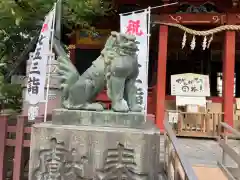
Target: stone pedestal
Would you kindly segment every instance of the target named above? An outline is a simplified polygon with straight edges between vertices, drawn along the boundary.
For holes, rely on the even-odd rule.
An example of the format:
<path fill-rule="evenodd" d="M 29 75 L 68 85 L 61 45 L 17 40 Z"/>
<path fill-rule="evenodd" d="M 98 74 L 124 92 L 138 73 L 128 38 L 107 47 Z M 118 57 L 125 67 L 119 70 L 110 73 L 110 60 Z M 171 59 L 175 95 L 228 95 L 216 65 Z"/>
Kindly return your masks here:
<path fill-rule="evenodd" d="M 141 128 L 145 122 L 145 118 L 143 113 L 139 113 L 133 112 L 125 113 L 109 111 L 100 111 L 98 112 L 78 110 L 56 109 L 53 111 L 52 118 L 52 124 L 61 125 L 80 125 L 107 126 L 135 128 Z"/>
<path fill-rule="evenodd" d="M 81 114 L 80 119 L 84 113 L 84 119 L 89 112 L 89 123 L 93 125 L 82 125 L 83 121 L 75 119 L 75 125 L 60 125 L 67 121 L 61 119 L 55 119 L 58 113 L 55 113 L 53 117 L 53 123 L 47 123 L 35 124 L 32 129 L 29 180 L 36 180 L 104 180 L 123 179 L 132 180 L 157 180 L 159 171 L 160 135 L 159 130 L 150 125 L 138 124 L 138 128 L 127 128 L 127 124 L 120 123 L 122 127 L 110 127 L 111 123 L 107 120 L 103 121 L 110 126 L 106 126 L 94 123 L 105 116 L 114 118 L 114 113 L 107 113 L 103 115 L 106 112 L 99 112 L 79 111 L 77 114 Z M 128 120 L 141 119 L 139 114 L 128 114 Z M 63 115 L 64 119 L 68 117 L 69 123 L 76 115 L 76 111 L 72 111 L 72 115 L 66 116 Z M 122 113 L 115 113 L 115 118 L 122 118 Z"/>

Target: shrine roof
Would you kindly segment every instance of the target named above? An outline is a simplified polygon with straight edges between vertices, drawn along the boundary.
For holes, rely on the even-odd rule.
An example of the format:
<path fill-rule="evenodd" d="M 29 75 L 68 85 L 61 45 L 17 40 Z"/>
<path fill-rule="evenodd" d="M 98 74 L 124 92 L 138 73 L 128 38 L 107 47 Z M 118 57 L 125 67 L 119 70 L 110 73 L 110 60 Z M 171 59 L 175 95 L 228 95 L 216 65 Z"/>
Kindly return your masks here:
<path fill-rule="evenodd" d="M 180 1 L 164 0 L 160 1 L 156 0 L 116 0 L 117 8 L 120 13 L 127 12 L 140 9 L 146 8 L 150 6 L 152 7 L 174 2 L 180 2 L 177 5 L 154 9 L 153 12 L 154 14 L 163 13 L 209 13 L 216 12 L 220 13 L 227 12 L 240 12 L 239 7 L 240 5 L 239 0 L 214 0 L 210 1 L 204 0 L 178 0 Z"/>

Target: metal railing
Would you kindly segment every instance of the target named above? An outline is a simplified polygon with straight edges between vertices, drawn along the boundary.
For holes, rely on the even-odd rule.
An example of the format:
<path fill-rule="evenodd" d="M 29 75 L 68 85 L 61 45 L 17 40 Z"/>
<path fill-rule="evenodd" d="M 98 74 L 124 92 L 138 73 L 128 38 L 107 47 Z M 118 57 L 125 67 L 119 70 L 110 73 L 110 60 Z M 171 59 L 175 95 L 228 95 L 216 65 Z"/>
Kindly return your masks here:
<path fill-rule="evenodd" d="M 180 145 L 172 128 L 167 119 L 164 122 L 165 131 L 164 148 L 164 169 L 167 175 L 167 179 L 170 180 L 198 180 L 198 179 L 191 165 L 183 153 L 180 147 Z"/>
<path fill-rule="evenodd" d="M 236 180 L 240 179 L 240 154 L 238 153 L 231 147 L 227 144 L 228 140 L 228 135 L 235 136 L 233 137 L 239 139 L 240 137 L 240 132 L 233 128 L 227 124 L 223 122 L 221 123 L 220 124 L 221 128 L 223 128 L 223 133 L 219 136 L 218 141 L 219 145 L 222 149 L 222 158 L 221 162 L 218 162 L 218 164 L 224 173 L 227 175 L 228 179 L 232 180 Z M 227 156 L 234 161 L 237 165 L 237 167 L 227 167 Z"/>

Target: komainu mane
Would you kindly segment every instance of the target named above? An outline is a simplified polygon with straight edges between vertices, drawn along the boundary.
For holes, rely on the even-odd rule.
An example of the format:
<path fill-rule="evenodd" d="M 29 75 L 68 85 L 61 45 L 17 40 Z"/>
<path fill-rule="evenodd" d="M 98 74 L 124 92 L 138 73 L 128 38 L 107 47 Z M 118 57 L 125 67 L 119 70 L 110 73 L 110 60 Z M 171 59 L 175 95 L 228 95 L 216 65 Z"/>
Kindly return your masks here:
<path fill-rule="evenodd" d="M 137 42 L 135 36 L 113 32 L 112 32 L 105 45 L 105 46 L 100 55 L 84 73 L 80 76 L 74 65 L 72 64 L 67 56 L 61 56 L 58 58 L 59 64 L 58 72 L 62 83 L 61 85 L 62 89 L 62 104 L 64 108 L 71 109 L 94 110 L 99 111 L 104 110 L 103 105 L 94 101 L 98 94 L 107 86 L 107 94 L 112 103 L 112 110 L 119 112 L 126 112 L 130 111 L 139 112 L 143 110 L 136 102 L 136 90 L 135 83 L 139 72 L 138 65 L 137 50 L 138 52 Z"/>

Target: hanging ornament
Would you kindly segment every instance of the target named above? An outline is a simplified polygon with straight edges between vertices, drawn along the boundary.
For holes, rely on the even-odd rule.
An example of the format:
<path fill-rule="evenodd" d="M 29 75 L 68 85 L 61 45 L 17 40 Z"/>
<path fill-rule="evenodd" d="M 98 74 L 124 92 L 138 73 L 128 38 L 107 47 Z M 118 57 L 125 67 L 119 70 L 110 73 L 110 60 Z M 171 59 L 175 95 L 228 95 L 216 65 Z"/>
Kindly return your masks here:
<path fill-rule="evenodd" d="M 194 50 L 196 45 L 196 39 L 194 34 L 193 36 L 190 47 L 191 47 L 191 50 Z"/>
<path fill-rule="evenodd" d="M 207 46 L 207 37 L 205 35 L 202 43 L 202 47 L 204 51 L 205 50 Z"/>
<path fill-rule="evenodd" d="M 186 31 L 183 36 L 182 43 L 182 49 L 185 47 L 187 38 Z"/>
<path fill-rule="evenodd" d="M 209 49 L 210 46 L 212 41 L 213 41 L 213 34 L 212 34 L 208 42 L 207 48 Z"/>

